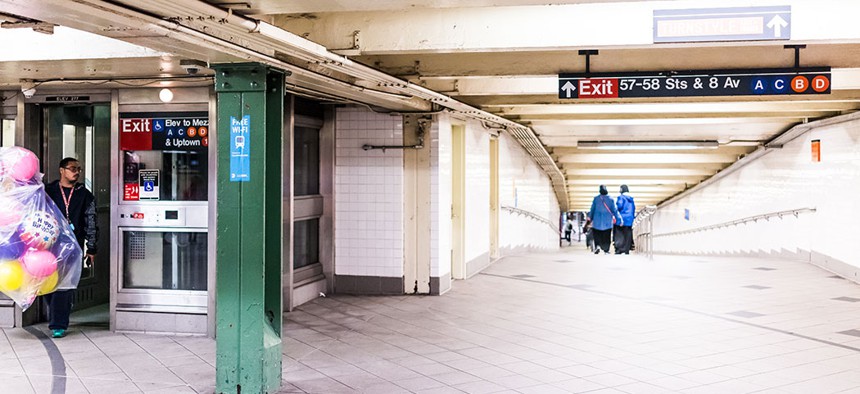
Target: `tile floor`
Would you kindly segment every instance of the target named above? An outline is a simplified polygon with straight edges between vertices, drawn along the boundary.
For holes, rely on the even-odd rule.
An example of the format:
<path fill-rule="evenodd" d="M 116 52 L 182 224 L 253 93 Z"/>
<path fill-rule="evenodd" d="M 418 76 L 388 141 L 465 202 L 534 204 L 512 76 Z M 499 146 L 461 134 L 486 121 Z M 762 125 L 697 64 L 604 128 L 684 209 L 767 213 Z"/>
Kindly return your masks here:
<path fill-rule="evenodd" d="M 656 256 L 652 262 L 640 256 L 591 255 L 576 246 L 554 253 L 504 258 L 470 280 L 456 282 L 452 291 L 440 297 L 418 296 L 382 297 L 329 296 L 310 303 L 285 316 L 283 392 L 334 393 L 735 393 L 860 393 L 860 286 L 803 262 L 768 259 Z M 214 391 L 214 340 L 198 338 L 113 334 L 98 327 L 80 326 L 64 340 L 40 339 L 38 330 L 5 329 L 0 337 L 0 393 L 112 393 L 131 392 L 188 393 Z M 64 364 L 48 356 L 51 352 L 63 354 Z"/>

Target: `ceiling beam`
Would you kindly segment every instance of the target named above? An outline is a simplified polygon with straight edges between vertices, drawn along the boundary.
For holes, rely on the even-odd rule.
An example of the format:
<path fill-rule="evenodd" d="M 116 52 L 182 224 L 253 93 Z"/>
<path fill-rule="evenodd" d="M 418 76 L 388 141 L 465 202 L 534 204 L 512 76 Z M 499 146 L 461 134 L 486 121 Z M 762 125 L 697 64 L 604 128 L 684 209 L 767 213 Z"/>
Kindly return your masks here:
<path fill-rule="evenodd" d="M 650 192 L 660 192 L 664 193 L 669 192 L 675 192 L 683 190 L 687 187 L 683 185 L 679 184 L 677 185 L 634 185 L 632 186 L 628 185 L 631 193 Z M 598 190 L 598 183 L 593 185 L 582 185 L 568 186 L 568 191 L 572 193 L 595 192 Z M 621 184 L 627 184 L 625 183 L 605 183 L 609 191 L 618 191 Z"/>
<path fill-rule="evenodd" d="M 555 126 L 641 126 L 645 127 L 652 126 L 678 125 L 682 126 L 744 124 L 755 123 L 759 124 L 766 123 L 773 123 L 783 125 L 804 121 L 806 117 L 793 115 L 787 116 L 749 117 L 738 116 L 730 117 L 674 117 L 669 115 L 658 118 L 621 118 L 611 117 L 596 119 L 535 119 L 527 120 L 534 126 L 550 125 Z M 524 120 L 520 116 L 519 120 Z"/>
<path fill-rule="evenodd" d="M 463 100 L 490 112 L 496 112 L 498 108 L 514 108 L 524 105 L 555 105 L 566 106 L 607 104 L 622 105 L 646 102 L 653 104 L 667 104 L 674 103 L 681 104 L 701 102 L 705 99 L 710 102 L 730 102 L 729 98 L 733 98 L 737 103 L 746 101 L 738 101 L 736 96 L 701 98 L 703 97 L 639 98 L 576 100 L 561 99 L 556 95 L 497 95 L 495 96 L 458 96 Z M 808 95 L 797 95 L 793 97 L 762 97 L 760 102 L 768 102 L 772 100 L 802 102 L 813 102 L 834 100 L 855 103 L 843 111 L 854 111 L 857 107 L 856 103 L 860 101 L 860 89 L 834 91 L 829 95 L 819 95 L 815 98 Z"/>
<path fill-rule="evenodd" d="M 555 103 L 543 103 L 538 100 L 526 99 L 521 102 L 482 104 L 477 99 L 469 102 L 477 102 L 486 110 L 503 116 L 517 115 L 582 114 L 593 114 L 606 115 L 631 113 L 638 114 L 662 114 L 666 113 L 677 114 L 688 113 L 695 114 L 718 113 L 747 113 L 774 112 L 795 113 L 799 111 L 846 111 L 856 109 L 860 96 L 860 91 L 843 91 L 820 97 L 798 96 L 767 98 L 759 100 L 739 100 L 735 97 L 721 98 L 708 97 L 706 102 L 699 97 L 697 102 L 689 98 L 649 98 L 647 102 L 640 100 L 636 102 L 626 102 L 616 99 L 611 103 L 574 101 L 569 101 L 565 104 Z"/>
<path fill-rule="evenodd" d="M 651 200 L 664 199 L 677 193 L 644 193 L 631 193 L 631 197 L 632 196 L 637 199 L 647 200 Z M 590 193 L 570 193 L 569 197 L 571 201 L 575 201 L 578 199 L 588 199 L 592 198 L 598 194 L 590 191 Z M 610 196 L 614 198 L 617 197 L 618 193 L 610 193 Z"/>
<path fill-rule="evenodd" d="M 653 49 L 653 11 L 667 6 L 660 2 L 638 1 L 640 2 L 536 5 L 445 8 L 400 8 L 397 3 L 380 10 L 358 11 L 362 8 L 349 7 L 343 12 L 321 12 L 309 14 L 291 10 L 292 14 L 275 16 L 275 24 L 332 49 L 354 47 L 353 33 L 357 31 L 361 34 L 359 53 L 369 55 L 405 55 L 424 52 L 449 53 L 470 51 L 503 52 L 581 48 L 651 48 L 641 54 L 641 60 L 660 65 L 670 59 L 682 69 L 689 69 L 703 57 L 716 68 L 743 68 L 747 64 L 756 64 L 760 67 L 785 66 L 787 54 L 781 45 L 768 45 L 757 42 L 725 42 L 721 46 L 731 46 L 734 56 L 682 56 L 676 49 L 702 48 L 703 44 L 688 45 L 678 44 Z M 792 23 L 798 26 L 816 26 L 815 32 L 799 29 L 792 32 L 792 41 L 816 40 L 822 37 L 838 37 L 845 40 L 860 40 L 860 31 L 842 28 L 854 22 L 847 12 L 831 12 L 835 9 L 844 9 L 842 0 L 817 0 L 816 6 L 792 15 Z M 807 64 L 817 64 L 814 51 L 808 50 L 804 53 Z M 571 58 L 569 71 L 582 70 Z M 339 7 L 321 7 L 327 11 L 344 10 Z"/>
<path fill-rule="evenodd" d="M 637 150 L 635 154 L 684 154 L 707 155 L 719 155 L 736 156 L 747 153 L 755 149 L 754 147 L 746 146 L 720 145 L 717 149 L 702 149 L 674 150 L 670 152 L 663 150 Z M 611 154 L 620 152 L 621 151 L 608 149 L 597 151 L 593 149 L 587 149 L 572 147 L 553 147 L 550 153 L 556 157 L 560 157 L 569 155 L 574 156 L 582 154 L 599 154 Z M 628 152 L 633 153 L 628 150 L 622 152 Z"/>
<path fill-rule="evenodd" d="M 341 12 L 372 11 L 385 11 L 438 8 L 454 8 L 463 6 L 456 2 L 441 2 L 437 0 L 365 0 L 358 2 L 354 2 L 338 0 L 295 0 L 287 2 L 276 0 L 247 0 L 240 2 L 233 0 L 208 0 L 208 2 L 225 8 L 232 8 L 234 13 L 251 14 L 271 14 Z M 532 5 L 539 5 L 546 4 L 546 0 L 469 0 L 469 7 L 494 7 Z M 553 4 L 572 4 L 586 2 L 581 0 L 553 0 Z M 587 2 L 617 2 L 630 0 L 589 0 Z"/>
<path fill-rule="evenodd" d="M 738 159 L 738 155 L 722 154 L 712 154 L 704 150 L 703 153 L 582 153 L 561 155 L 557 155 L 556 161 L 563 164 L 587 164 L 610 163 L 655 164 L 659 163 L 672 164 L 715 163 L 733 163 Z"/>
<path fill-rule="evenodd" d="M 623 175 L 619 176 L 578 176 L 567 176 L 567 185 L 592 185 L 609 184 L 648 185 L 692 185 L 698 183 L 706 177 L 700 176 L 640 176 L 632 177 Z"/>
<path fill-rule="evenodd" d="M 428 88 L 454 96 L 482 96 L 558 94 L 558 75 L 467 75 L 445 76 L 416 74 L 414 75 L 401 75 L 411 82 L 420 84 Z M 856 89 L 860 88 L 860 68 L 838 68 L 832 70 L 832 75 L 831 91 Z M 425 73 L 429 71 L 419 67 L 420 72 Z"/>
<path fill-rule="evenodd" d="M 608 170 L 614 169 L 625 170 L 633 169 L 650 170 L 654 169 L 658 170 L 663 169 L 685 169 L 706 171 L 711 172 L 715 172 L 726 167 L 726 163 L 668 163 L 664 162 L 650 163 L 643 162 L 637 163 L 626 162 L 614 163 L 607 163 L 578 163 L 565 165 L 562 170 L 566 171 L 583 170 L 587 169 Z"/>
<path fill-rule="evenodd" d="M 612 114 L 596 113 L 561 114 L 548 113 L 544 114 L 512 115 L 505 115 L 509 119 L 536 124 L 547 121 L 568 122 L 583 122 L 599 120 L 610 120 L 641 121 L 641 124 L 648 124 L 652 122 L 664 122 L 668 120 L 680 123 L 686 121 L 693 122 L 704 122 L 700 119 L 707 119 L 707 122 L 720 123 L 727 123 L 745 121 L 767 122 L 772 120 L 777 121 L 790 122 L 813 118 L 826 117 L 841 114 L 841 111 L 829 111 L 799 110 L 795 112 L 774 111 L 772 112 L 737 112 L 733 113 L 725 112 L 695 113 L 616 113 Z"/>
<path fill-rule="evenodd" d="M 633 178 L 639 176 L 710 176 L 715 174 L 716 170 L 704 169 L 692 169 L 662 168 L 643 169 L 627 168 L 621 168 L 601 169 L 598 168 L 594 169 L 565 169 L 565 174 L 569 176 L 576 176 L 580 175 L 587 176 L 625 176 Z"/>

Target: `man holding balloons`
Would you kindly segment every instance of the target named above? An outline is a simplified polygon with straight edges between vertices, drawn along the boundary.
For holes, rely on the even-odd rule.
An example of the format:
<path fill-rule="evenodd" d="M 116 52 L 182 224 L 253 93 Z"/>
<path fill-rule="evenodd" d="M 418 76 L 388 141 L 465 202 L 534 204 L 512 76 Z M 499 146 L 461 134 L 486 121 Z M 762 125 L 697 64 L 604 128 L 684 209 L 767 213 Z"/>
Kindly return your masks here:
<path fill-rule="evenodd" d="M 95 197 L 82 183 L 78 183 L 83 169 L 75 158 L 64 158 L 59 165 L 59 179 L 47 185 L 45 191 L 64 215 L 72 230 L 79 245 L 84 249 L 84 241 L 86 241 L 86 252 L 85 263 L 93 264 L 97 250 L 98 230 L 97 226 Z M 54 338 L 61 338 L 65 336 L 69 323 L 69 318 L 74 298 L 74 290 L 58 290 L 45 296 L 48 304 L 49 314 L 49 327 Z"/>

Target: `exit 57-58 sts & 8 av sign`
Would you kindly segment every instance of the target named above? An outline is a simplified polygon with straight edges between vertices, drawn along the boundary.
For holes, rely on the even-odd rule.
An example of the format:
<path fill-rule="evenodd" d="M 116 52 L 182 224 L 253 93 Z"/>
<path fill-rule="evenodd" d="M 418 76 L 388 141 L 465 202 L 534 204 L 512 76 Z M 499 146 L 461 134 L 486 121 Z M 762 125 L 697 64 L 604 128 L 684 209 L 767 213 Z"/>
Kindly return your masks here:
<path fill-rule="evenodd" d="M 823 94 L 830 94 L 831 75 L 829 66 L 812 68 L 728 70 L 671 71 L 649 73 L 625 72 L 617 73 L 559 74 L 558 85 L 559 99 L 594 99 L 617 98 L 721 96 Z"/>

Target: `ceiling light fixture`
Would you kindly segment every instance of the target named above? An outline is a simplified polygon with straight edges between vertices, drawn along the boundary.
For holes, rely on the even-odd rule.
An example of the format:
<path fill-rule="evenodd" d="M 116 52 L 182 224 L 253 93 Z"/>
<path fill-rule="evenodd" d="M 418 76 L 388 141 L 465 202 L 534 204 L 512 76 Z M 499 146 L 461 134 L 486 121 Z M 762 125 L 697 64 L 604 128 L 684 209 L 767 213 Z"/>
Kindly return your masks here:
<path fill-rule="evenodd" d="M 159 91 L 159 99 L 163 102 L 167 103 L 172 101 L 174 97 L 174 96 L 173 92 L 169 89 L 168 88 L 164 88 Z"/>
<path fill-rule="evenodd" d="M 585 149 L 618 150 L 679 150 L 702 149 L 715 149 L 719 147 L 718 141 L 579 141 L 576 148 Z"/>

